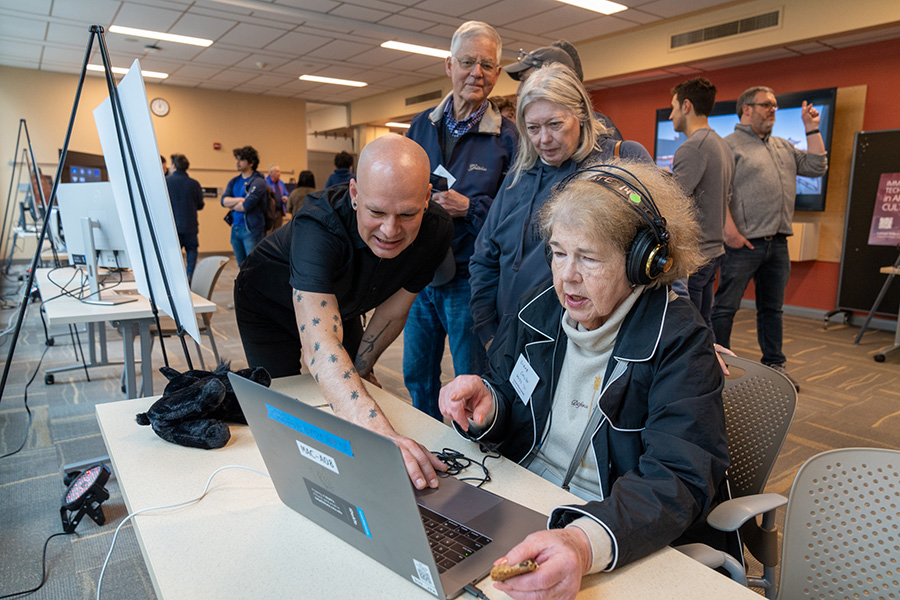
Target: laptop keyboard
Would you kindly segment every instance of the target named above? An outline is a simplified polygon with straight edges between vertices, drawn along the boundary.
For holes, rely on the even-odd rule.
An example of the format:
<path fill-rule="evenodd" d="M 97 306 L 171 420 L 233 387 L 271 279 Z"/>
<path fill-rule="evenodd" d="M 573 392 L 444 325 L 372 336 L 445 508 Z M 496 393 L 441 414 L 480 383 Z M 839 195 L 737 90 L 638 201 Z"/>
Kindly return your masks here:
<path fill-rule="evenodd" d="M 440 573 L 444 572 L 457 564 L 492 541 L 490 538 L 419 505 L 418 507 L 424 524 L 431 549 Z"/>

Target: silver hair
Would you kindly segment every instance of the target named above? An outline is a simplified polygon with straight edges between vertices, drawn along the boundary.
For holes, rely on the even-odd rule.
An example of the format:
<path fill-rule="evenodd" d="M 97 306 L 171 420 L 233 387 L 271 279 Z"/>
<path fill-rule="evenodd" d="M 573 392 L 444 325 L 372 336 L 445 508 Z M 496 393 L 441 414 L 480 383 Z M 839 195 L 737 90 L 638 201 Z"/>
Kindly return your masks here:
<path fill-rule="evenodd" d="M 502 51 L 502 40 L 500 36 L 494 28 L 488 24 L 480 21 L 468 21 L 459 26 L 459 27 L 452 36 L 450 50 L 452 56 L 456 56 L 463 42 L 468 39 L 482 37 L 486 37 L 495 43 L 497 51 L 496 61 L 499 63 Z"/>

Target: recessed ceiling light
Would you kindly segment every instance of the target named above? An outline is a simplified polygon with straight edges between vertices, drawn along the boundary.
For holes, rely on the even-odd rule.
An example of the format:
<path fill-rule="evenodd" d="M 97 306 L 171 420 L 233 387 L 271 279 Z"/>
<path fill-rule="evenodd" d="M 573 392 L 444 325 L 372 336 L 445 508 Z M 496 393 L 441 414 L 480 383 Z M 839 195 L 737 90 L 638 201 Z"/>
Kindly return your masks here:
<path fill-rule="evenodd" d="M 601 13 L 605 15 L 609 15 L 626 10 L 627 6 L 607 0 L 557 0 L 557 1 Z"/>
<path fill-rule="evenodd" d="M 441 58 L 446 58 L 451 55 L 450 51 L 411 44 L 395 41 L 387 41 L 381 44 L 381 47 L 391 49 L 426 55 Z"/>
<path fill-rule="evenodd" d="M 152 78 L 163 79 L 167 78 L 170 74 L 159 72 L 141 70 L 142 76 Z M 102 65 L 88 64 L 86 68 L 90 71 L 104 72 L 104 68 Z M 130 69 L 118 67 L 111 67 L 112 72 L 120 75 L 124 75 L 128 73 Z"/>
<path fill-rule="evenodd" d="M 331 84 L 348 86 L 353 87 L 364 87 L 368 85 L 366 82 L 355 81 L 310 75 L 301 75 L 299 78 L 300 80 Z"/>
<path fill-rule="evenodd" d="M 408 123 L 392 122 L 388 122 L 384 125 L 388 127 L 399 128 L 408 129 L 412 126 Z"/>
<path fill-rule="evenodd" d="M 179 35 L 127 27 L 113 25 L 109 27 L 109 32 L 166 41 L 205 47 L 207 47 L 213 44 L 213 40 Z"/>

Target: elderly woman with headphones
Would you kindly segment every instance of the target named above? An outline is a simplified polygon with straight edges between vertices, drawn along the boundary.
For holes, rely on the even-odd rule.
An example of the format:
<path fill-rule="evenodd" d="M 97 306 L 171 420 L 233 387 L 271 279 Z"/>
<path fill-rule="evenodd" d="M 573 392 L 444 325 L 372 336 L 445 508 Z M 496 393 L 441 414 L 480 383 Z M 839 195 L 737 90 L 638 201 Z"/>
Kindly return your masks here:
<path fill-rule="evenodd" d="M 555 185 L 582 165 L 608 161 L 618 157 L 652 163 L 651 157 L 642 145 L 633 141 L 617 141 L 607 136 L 605 127 L 597 120 L 588 94 L 574 72 L 561 63 L 549 63 L 532 73 L 522 85 L 518 97 L 516 126 L 519 132 L 519 144 L 514 165 L 507 175 L 479 233 L 469 265 L 472 298 L 470 304 L 475 331 L 490 356 L 501 346 L 507 330 L 501 323 L 513 319 L 519 297 L 550 275 L 543 257 L 543 244 L 537 224 L 537 215 Z"/>
<path fill-rule="evenodd" d="M 726 539 L 705 524 L 704 516 L 718 500 L 729 461 L 721 396 L 723 380 L 709 332 L 692 303 L 671 293 L 669 284 L 699 267 L 698 229 L 689 201 L 673 179 L 651 165 L 615 161 L 579 170 L 561 182 L 538 216 L 553 279 L 522 298 L 503 348 L 497 350 L 485 377 L 459 376 L 440 391 L 440 410 L 461 434 L 499 452 L 580 497 L 586 504 L 556 507 L 550 516 L 549 530 L 533 533 L 504 557 L 511 564 L 535 558 L 538 570 L 494 585 L 514 597 L 571 598 L 577 593 L 583 575 L 618 568 L 672 543 L 705 542 L 725 550 Z"/>

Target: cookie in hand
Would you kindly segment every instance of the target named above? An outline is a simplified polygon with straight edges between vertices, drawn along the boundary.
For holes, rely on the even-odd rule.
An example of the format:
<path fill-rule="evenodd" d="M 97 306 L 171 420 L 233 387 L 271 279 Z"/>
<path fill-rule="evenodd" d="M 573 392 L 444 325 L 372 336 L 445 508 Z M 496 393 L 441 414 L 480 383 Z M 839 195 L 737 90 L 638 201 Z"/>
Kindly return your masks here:
<path fill-rule="evenodd" d="M 538 568 L 538 564 L 532 559 L 528 559 L 515 565 L 503 564 L 494 566 L 490 573 L 491 577 L 496 581 L 504 581 L 510 578 L 526 573 L 534 571 Z"/>

